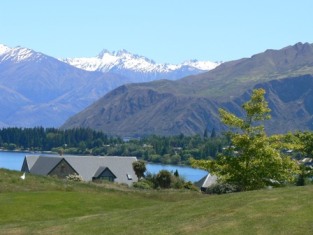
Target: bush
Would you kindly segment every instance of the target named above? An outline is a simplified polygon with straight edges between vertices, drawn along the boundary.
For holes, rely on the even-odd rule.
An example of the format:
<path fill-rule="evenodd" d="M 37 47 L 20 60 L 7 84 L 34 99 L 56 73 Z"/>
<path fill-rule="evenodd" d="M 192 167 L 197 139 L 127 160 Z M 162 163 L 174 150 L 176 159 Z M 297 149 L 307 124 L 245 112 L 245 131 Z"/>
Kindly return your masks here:
<path fill-rule="evenodd" d="M 184 187 L 185 182 L 182 178 L 174 176 L 171 176 L 172 180 L 171 178 L 171 188 L 178 189 L 183 189 Z"/>
<path fill-rule="evenodd" d="M 148 182 L 150 182 L 148 183 L 152 186 L 151 187 L 155 189 L 159 187 L 157 182 L 156 179 L 156 175 L 149 172 L 147 173 L 146 173 L 145 177 L 145 181 Z"/>
<path fill-rule="evenodd" d="M 146 174 L 145 179 L 137 183 L 139 183 L 144 182 L 150 185 L 151 188 L 158 189 L 163 188 L 184 189 L 196 191 L 199 191 L 199 188 L 195 186 L 192 182 L 189 181 L 187 182 L 182 178 L 178 176 L 178 177 L 174 175 L 170 172 L 166 170 L 161 170 L 157 175 L 149 173 L 149 172 Z M 138 187 L 135 182 L 134 187 Z"/>
<path fill-rule="evenodd" d="M 305 178 L 303 174 L 299 174 L 301 175 L 298 175 L 296 182 L 296 186 L 304 186 L 305 184 Z"/>
<path fill-rule="evenodd" d="M 66 179 L 69 181 L 74 181 L 79 182 L 83 181 L 83 178 L 79 175 L 75 174 L 71 174 L 71 175 L 66 176 Z"/>
<path fill-rule="evenodd" d="M 152 189 L 152 186 L 150 182 L 146 181 L 141 181 L 133 183 L 133 187 L 135 188 L 142 189 Z"/>
<path fill-rule="evenodd" d="M 191 182 L 189 181 L 184 183 L 184 188 L 189 190 L 196 191 L 200 191 L 198 190 L 200 189 Z"/>
<path fill-rule="evenodd" d="M 156 176 L 156 180 L 158 184 L 161 188 L 170 188 L 172 181 L 172 175 L 169 171 L 165 170 L 161 170 Z"/>
<path fill-rule="evenodd" d="M 210 186 L 206 189 L 205 193 L 210 194 L 222 194 L 229 193 L 238 192 L 240 191 L 238 187 L 237 186 L 226 183 L 222 184 L 218 183 Z"/>

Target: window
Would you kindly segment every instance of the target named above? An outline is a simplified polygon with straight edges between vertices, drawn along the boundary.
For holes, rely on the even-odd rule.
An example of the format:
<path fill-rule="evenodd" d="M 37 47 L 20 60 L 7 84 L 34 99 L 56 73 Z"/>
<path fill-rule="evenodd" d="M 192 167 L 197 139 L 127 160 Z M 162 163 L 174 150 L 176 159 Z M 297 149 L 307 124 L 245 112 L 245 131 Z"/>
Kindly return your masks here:
<path fill-rule="evenodd" d="M 108 176 L 103 176 L 99 177 L 99 179 L 108 181 L 113 182 L 114 182 L 114 177 Z"/>

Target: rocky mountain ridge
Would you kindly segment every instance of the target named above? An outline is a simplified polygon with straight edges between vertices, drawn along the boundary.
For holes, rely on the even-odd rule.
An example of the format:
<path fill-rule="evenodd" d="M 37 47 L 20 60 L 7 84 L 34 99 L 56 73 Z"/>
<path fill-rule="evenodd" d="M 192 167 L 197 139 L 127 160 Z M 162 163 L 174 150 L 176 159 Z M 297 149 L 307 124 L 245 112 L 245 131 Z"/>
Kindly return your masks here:
<path fill-rule="evenodd" d="M 27 48 L 19 47 L 11 48 L 0 43 L 0 110 L 0 127 L 14 126 L 23 127 L 32 127 L 36 126 L 51 127 L 58 127 L 66 121 L 66 119 L 82 110 L 113 89 L 121 85 L 137 81 L 146 80 L 135 76 L 132 78 L 128 77 L 126 71 L 123 76 L 123 73 L 96 71 L 88 71 L 74 67 L 57 59 L 39 52 Z M 185 72 L 181 69 L 178 74 L 172 74 L 177 80 L 178 76 L 185 76 Z M 156 77 L 149 77 L 148 80 L 152 80 Z M 119 52 L 124 55 L 127 52 Z M 158 75 L 157 77 L 163 77 Z"/>
<path fill-rule="evenodd" d="M 0 48 L 0 82 L 1 98 L 0 107 L 2 111 L 0 114 L 0 123 L 4 126 L 8 126 L 31 127 L 35 126 L 56 127 L 62 124 L 69 116 L 73 115 L 87 106 L 112 89 L 116 86 L 124 84 L 125 78 L 121 76 L 110 74 L 105 74 L 98 72 L 90 72 L 75 68 L 54 58 L 30 49 L 20 47 L 12 48 L 6 47 L 2 45 Z M 112 81 L 117 84 L 112 86 Z"/>
<path fill-rule="evenodd" d="M 215 69 L 203 74 L 188 77 L 175 81 L 156 81 L 148 83 L 124 85 L 112 91 L 90 106 L 67 121 L 61 128 L 86 127 L 101 130 L 112 135 L 131 136 L 140 136 L 152 134 L 165 135 L 175 135 L 182 134 L 189 135 L 198 134 L 202 135 L 206 128 L 221 131 L 225 128 L 219 121 L 218 108 L 224 108 L 240 116 L 244 115 L 240 106 L 247 100 L 253 88 L 262 87 L 267 90 L 267 95 L 272 111 L 272 120 L 266 124 L 266 128 L 269 133 L 282 133 L 288 131 L 313 129 L 313 114 L 312 110 L 313 96 L 313 45 L 308 43 L 299 43 L 277 50 L 268 50 L 251 57 L 224 63 Z"/>
<path fill-rule="evenodd" d="M 75 67 L 89 71 L 94 71 L 109 72 L 121 75 L 126 76 L 134 82 L 143 82 L 162 79 L 176 80 L 185 76 L 197 74 L 211 70 L 220 65 L 220 63 L 218 63 L 207 61 L 200 61 L 194 60 L 186 61 L 180 64 L 161 64 L 142 56 L 131 53 L 125 50 L 113 51 L 104 50 L 97 55 L 99 56 L 86 58 L 71 58 L 61 59 L 61 61 L 65 62 Z"/>

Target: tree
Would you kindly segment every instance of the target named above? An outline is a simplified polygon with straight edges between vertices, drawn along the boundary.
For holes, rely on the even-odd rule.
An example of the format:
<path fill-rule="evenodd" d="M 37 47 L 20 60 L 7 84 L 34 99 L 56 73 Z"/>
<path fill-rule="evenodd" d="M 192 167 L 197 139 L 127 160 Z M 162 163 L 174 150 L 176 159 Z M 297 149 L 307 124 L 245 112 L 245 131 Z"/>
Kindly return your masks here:
<path fill-rule="evenodd" d="M 214 138 L 216 137 L 216 132 L 215 128 L 213 128 L 211 134 L 212 135 L 209 137 Z"/>
<path fill-rule="evenodd" d="M 294 146 L 293 150 L 295 150 L 299 153 L 297 157 L 304 160 L 308 158 L 313 158 L 313 133 L 311 132 L 306 131 L 304 132 L 298 132 L 293 135 L 289 133 L 289 138 L 291 138 L 294 143 L 295 148 Z M 312 168 L 306 161 L 302 161 L 300 165 L 299 166 L 300 170 L 296 183 L 297 186 L 301 186 L 306 184 L 306 178 L 311 178 L 313 174 Z"/>
<path fill-rule="evenodd" d="M 144 174 L 146 170 L 146 165 L 144 161 L 140 160 L 136 161 L 132 163 L 133 167 L 134 170 L 136 175 L 137 175 L 139 181 L 143 176 L 144 178 Z"/>
<path fill-rule="evenodd" d="M 206 126 L 203 136 L 205 139 L 208 138 L 208 128 Z"/>
<path fill-rule="evenodd" d="M 192 165 L 204 168 L 218 177 L 219 181 L 223 183 L 229 183 L 237 186 L 242 190 L 248 190 L 259 189 L 267 185 L 280 184 L 293 180 L 298 168 L 296 162 L 289 157 L 284 155 L 281 150 L 283 146 L 280 136 L 274 136 L 268 137 L 265 132 L 262 122 L 266 120 L 270 119 L 270 110 L 264 97 L 265 93 L 265 89 L 255 89 L 253 92 L 250 100 L 243 104 L 243 108 L 245 112 L 245 117 L 241 118 L 222 109 L 219 109 L 221 120 L 224 124 L 237 130 L 237 132 L 229 132 L 231 144 L 222 154 L 219 154 L 216 160 L 193 160 Z"/>
<path fill-rule="evenodd" d="M 297 150 L 300 152 L 303 158 L 313 158 L 313 133 L 311 132 L 306 131 L 304 132 L 297 132 L 295 135 L 295 136 L 298 140 L 299 145 Z"/>

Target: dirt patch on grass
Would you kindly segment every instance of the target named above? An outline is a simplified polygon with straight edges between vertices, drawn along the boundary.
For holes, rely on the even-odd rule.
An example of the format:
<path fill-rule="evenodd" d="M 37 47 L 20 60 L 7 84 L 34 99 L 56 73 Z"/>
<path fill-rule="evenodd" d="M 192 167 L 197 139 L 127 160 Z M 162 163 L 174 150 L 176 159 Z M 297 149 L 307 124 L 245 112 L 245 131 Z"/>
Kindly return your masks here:
<path fill-rule="evenodd" d="M 23 229 L 19 228 L 10 228 L 8 229 L 2 229 L 0 230 L 0 234 L 13 235 L 18 235 L 27 234 Z"/>

